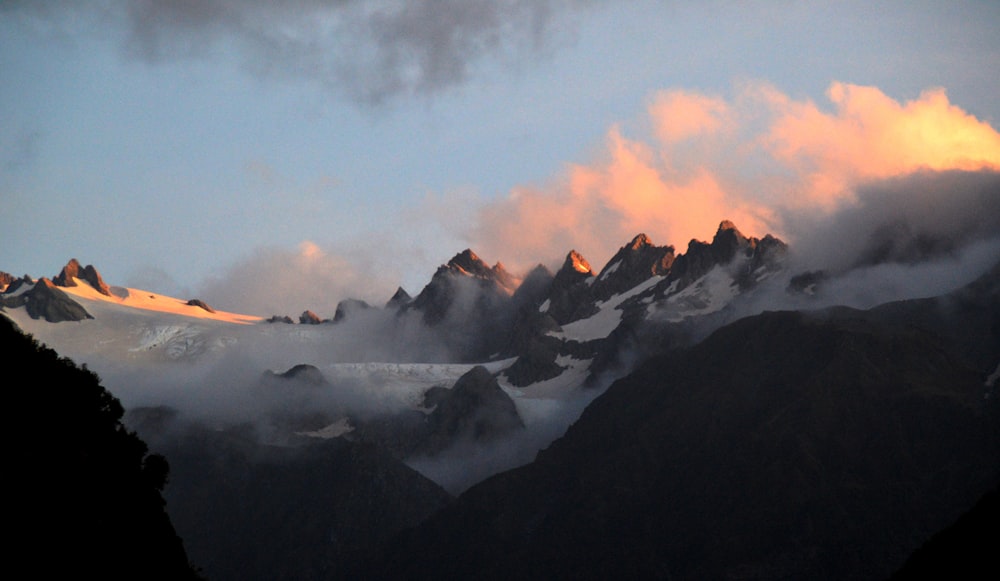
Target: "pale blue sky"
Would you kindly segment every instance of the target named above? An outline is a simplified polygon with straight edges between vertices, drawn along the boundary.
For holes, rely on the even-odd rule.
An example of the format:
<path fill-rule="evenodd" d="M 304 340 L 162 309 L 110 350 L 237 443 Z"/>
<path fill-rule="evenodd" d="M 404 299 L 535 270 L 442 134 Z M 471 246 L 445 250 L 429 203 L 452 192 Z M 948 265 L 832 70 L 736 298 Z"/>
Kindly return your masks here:
<path fill-rule="evenodd" d="M 109 282 L 171 293 L 197 293 L 264 249 L 295 253 L 306 240 L 353 267 L 385 252 L 395 257 L 376 259 L 377 293 L 401 283 L 415 293 L 437 266 L 467 246 L 477 249 L 474 217 L 479 207 L 525 186 L 543 187 L 572 164 L 586 164 L 600 155 L 609 130 L 617 124 L 628 137 L 648 134 L 641 117 L 657 90 L 678 89 L 728 96 L 741 81 L 766 81 L 793 98 L 821 101 L 832 80 L 877 87 L 895 100 L 915 99 L 926 88 L 944 87 L 952 104 L 997 128 L 1000 107 L 1000 2 L 581 2 L 561 1 L 469 3 L 417 1 L 411 3 L 299 0 L 278 4 L 213 0 L 205 11 L 187 11 L 191 3 L 104 2 L 9 2 L 0 5 L 0 271 L 51 277 L 71 256 L 98 267 Z M 569 248 L 555 248 L 538 262 L 562 257 Z M 591 258 L 597 268 L 615 250 L 610 248 Z M 389 15 L 389 26 L 371 16 L 377 7 Z M 458 42 L 441 43 L 442 34 L 456 31 Z"/>

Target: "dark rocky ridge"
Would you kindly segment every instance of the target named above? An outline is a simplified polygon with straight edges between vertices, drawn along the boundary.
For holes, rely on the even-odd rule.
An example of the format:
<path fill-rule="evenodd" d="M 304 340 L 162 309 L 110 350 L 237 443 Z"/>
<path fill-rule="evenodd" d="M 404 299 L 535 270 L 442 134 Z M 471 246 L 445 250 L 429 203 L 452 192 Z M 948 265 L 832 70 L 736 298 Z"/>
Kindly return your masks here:
<path fill-rule="evenodd" d="M 751 289 L 760 277 L 780 270 L 787 247 L 783 242 L 769 235 L 761 239 L 743 236 L 731 221 L 721 222 L 711 243 L 691 240 L 686 254 L 676 255 L 672 246 L 657 246 L 644 234 L 638 235 L 615 254 L 596 277 L 585 259 L 574 251 L 570 252 L 545 293 L 532 305 L 536 308 L 520 310 L 512 327 L 511 338 L 505 353 L 519 358 L 507 372 L 508 379 L 516 386 L 524 386 L 556 376 L 563 369 L 555 362 L 558 355 L 570 355 L 578 359 L 594 358 L 590 377 L 592 382 L 603 373 L 627 370 L 628 366 L 620 353 L 647 350 L 636 342 L 648 342 L 643 334 L 654 333 L 658 336 L 652 343 L 654 351 L 666 345 L 675 345 L 687 339 L 685 325 L 658 326 L 654 331 L 644 330 L 646 304 L 683 290 L 716 267 L 730 268 L 738 285 L 744 290 Z M 661 277 L 660 281 L 617 306 L 622 312 L 622 323 L 608 337 L 584 342 L 562 341 L 547 334 L 563 326 L 598 313 L 600 303 L 637 287 L 652 277 Z"/>
<path fill-rule="evenodd" d="M 397 458 L 404 459 L 417 455 L 434 456 L 459 443 L 493 441 L 525 427 L 512 400 L 500 387 L 495 377 L 484 366 L 476 366 L 459 378 L 452 388 L 434 387 L 426 392 L 422 403 L 425 408 L 433 410 L 426 414 L 413 410 L 389 416 L 352 420 L 357 429 L 347 437 L 389 449 Z"/>
<path fill-rule="evenodd" d="M 287 380 L 294 380 L 313 385 L 328 385 L 328 382 L 320 369 L 313 365 L 307 364 L 298 364 L 281 373 L 276 373 L 267 369 L 264 373 L 265 378 L 275 378 Z"/>
<path fill-rule="evenodd" d="M 373 308 L 370 304 L 362 300 L 356 299 L 346 299 L 339 302 L 336 308 L 333 320 L 335 323 L 343 321 L 354 313 L 355 313 Z"/>
<path fill-rule="evenodd" d="M 971 365 L 949 338 L 928 328 L 900 322 L 879 311 L 835 309 L 819 313 L 770 312 L 727 325 L 696 346 L 655 356 L 595 400 L 568 432 L 528 465 L 485 480 L 414 531 L 402 534 L 371 566 L 378 578 L 525 578 L 820 579 L 885 579 L 933 532 L 945 526 L 1000 480 L 997 397 L 984 398 L 986 370 Z M 918 321 L 930 303 L 894 304 Z M 999 339 L 984 328 L 978 338 L 996 349 Z M 976 304 L 996 303 L 1000 297 L 976 292 Z"/>
<path fill-rule="evenodd" d="M 320 324 L 324 322 L 317 314 L 310 310 L 305 310 L 299 317 L 299 324 Z"/>
<path fill-rule="evenodd" d="M 399 309 L 410 303 L 413 299 L 409 293 L 401 287 L 398 287 L 394 294 L 387 302 L 385 306 L 388 309 Z"/>
<path fill-rule="evenodd" d="M 264 445 L 252 426 L 234 426 L 224 429 L 187 423 L 173 414 L 156 409 L 140 409 L 130 412 L 130 424 L 172 463 L 172 477 L 166 495 L 171 516 L 191 555 L 207 578 L 217 581 L 345 579 L 355 577 L 356 555 L 364 548 L 376 545 L 398 531 L 414 526 L 451 501 L 451 496 L 437 485 L 376 446 L 339 439 L 326 440 L 303 439 L 292 445 Z"/>
<path fill-rule="evenodd" d="M 509 337 L 516 307 L 511 298 L 517 286 L 517 281 L 499 262 L 492 268 L 468 249 L 453 257 L 446 265 L 441 265 L 419 295 L 400 309 L 400 314 L 418 313 L 425 324 L 437 329 L 453 354 L 461 361 L 483 361 L 501 350 Z"/>
<path fill-rule="evenodd" d="M 428 417 L 429 435 L 419 448 L 420 452 L 433 455 L 461 441 L 485 442 L 497 439 L 514 430 L 523 429 L 524 425 L 511 399 L 500 387 L 496 379 L 485 367 L 476 366 L 460 378 L 449 392 L 440 395 L 430 402 L 436 407 Z"/>
<path fill-rule="evenodd" d="M 215 313 L 216 311 L 203 301 L 199 299 L 192 299 L 185 302 L 189 306 L 193 306 L 198 307 L 210 313 Z"/>
<path fill-rule="evenodd" d="M 69 287 L 76 286 L 76 282 L 72 279 L 77 278 L 84 280 L 92 287 L 100 293 L 107 296 L 111 296 L 110 288 L 104 282 L 97 270 L 91 265 L 82 268 L 77 259 L 72 258 L 56 277 L 51 280 L 57 286 Z"/>
<path fill-rule="evenodd" d="M 604 301 L 612 296 L 629 290 L 652 276 L 663 276 L 670 272 L 675 259 L 674 246 L 655 246 L 646 234 L 639 234 L 628 244 L 622 247 L 608 262 L 593 284 L 593 300 Z"/>
<path fill-rule="evenodd" d="M 13 296 L 6 296 L 0 297 L 0 304 L 5 307 L 12 308 L 24 307 L 29 316 L 33 319 L 42 319 L 54 323 L 69 321 L 77 321 L 94 318 L 81 305 L 72 299 L 48 279 L 44 277 L 34 282 L 32 289 Z M 13 293 L 21 286 L 15 282 L 10 289 Z"/>

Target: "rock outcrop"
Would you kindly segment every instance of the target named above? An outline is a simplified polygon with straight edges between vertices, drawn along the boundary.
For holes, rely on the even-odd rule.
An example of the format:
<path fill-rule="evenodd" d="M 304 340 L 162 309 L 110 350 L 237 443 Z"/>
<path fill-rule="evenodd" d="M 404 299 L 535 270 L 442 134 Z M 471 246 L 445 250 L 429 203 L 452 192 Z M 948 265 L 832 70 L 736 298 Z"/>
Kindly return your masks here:
<path fill-rule="evenodd" d="M 32 289 L 17 293 L 9 293 L 1 299 L 3 306 L 14 308 L 24 307 L 29 316 L 34 319 L 42 319 L 54 323 L 69 321 L 77 321 L 93 318 L 84 307 L 72 299 L 51 281 L 44 277 L 33 283 Z"/>
<path fill-rule="evenodd" d="M 343 321 L 354 313 L 371 309 L 371 305 L 365 301 L 357 299 L 346 299 L 339 302 L 336 308 L 333 320 L 334 324 Z"/>
<path fill-rule="evenodd" d="M 55 285 L 65 287 L 72 287 L 77 285 L 74 279 L 80 279 L 85 281 L 98 292 L 107 296 L 112 296 L 109 287 L 105 283 L 95 267 L 88 265 L 83 268 L 77 260 L 73 257 L 61 271 L 52 281 Z"/>

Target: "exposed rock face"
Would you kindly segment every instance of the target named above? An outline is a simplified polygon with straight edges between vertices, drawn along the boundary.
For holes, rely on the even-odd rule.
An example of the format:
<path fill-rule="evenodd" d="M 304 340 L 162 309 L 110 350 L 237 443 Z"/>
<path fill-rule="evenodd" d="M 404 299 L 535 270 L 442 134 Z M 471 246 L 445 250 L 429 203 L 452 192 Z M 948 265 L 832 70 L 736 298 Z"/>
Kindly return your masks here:
<path fill-rule="evenodd" d="M 295 324 L 292 318 L 286 315 L 280 316 L 282 315 L 274 315 L 269 318 L 266 322 L 271 323 L 276 323 Z"/>
<path fill-rule="evenodd" d="M 35 282 L 29 275 L 24 275 L 23 277 L 12 280 L 0 294 L 4 294 L 11 295 L 17 292 L 21 288 L 26 285 L 31 286 L 35 284 Z"/>
<path fill-rule="evenodd" d="M 4 292 L 17 278 L 6 272 L 0 271 L 0 293 Z"/>
<path fill-rule="evenodd" d="M 109 287 L 105 284 L 97 270 L 91 265 L 82 268 L 78 260 L 73 257 L 61 271 L 52 281 L 56 286 L 71 287 L 76 285 L 73 279 L 78 278 L 86 281 L 89 285 L 102 294 L 108 296 L 112 296 Z"/>
<path fill-rule="evenodd" d="M 265 378 L 277 378 L 287 380 L 295 380 L 306 384 L 315 385 L 327 385 L 328 383 L 325 377 L 317 366 L 306 364 L 298 364 L 284 372 L 278 373 L 268 370 L 264 372 Z"/>
<path fill-rule="evenodd" d="M 537 333 L 537 339 L 520 348 L 518 359 L 503 372 L 510 384 L 518 387 L 522 387 L 558 376 L 565 368 L 556 363 L 559 353 L 559 343 L 557 339 L 543 337 L 545 331 L 540 329 Z M 535 320 L 541 324 L 549 321 L 553 325 L 546 330 L 558 329 L 550 317 L 541 317 Z"/>
<path fill-rule="evenodd" d="M 690 579 L 885 579 L 931 534 L 951 522 L 998 482 L 997 409 L 991 398 L 984 399 L 983 370 L 968 366 L 963 350 L 932 330 L 884 319 L 891 313 L 837 309 L 824 313 L 772 312 L 736 321 L 695 346 L 654 357 L 593 402 L 569 431 L 527 466 L 502 473 L 466 491 L 457 502 L 379 553 L 376 577 L 417 579 L 435 576 L 454 578 L 603 578 L 616 577 Z M 909 321 L 925 319 L 916 313 L 931 303 L 898 305 Z"/>
<path fill-rule="evenodd" d="M 94 318 L 82 306 L 62 291 L 48 279 L 44 277 L 35 282 L 32 289 L 13 296 L 7 296 L 2 299 L 2 304 L 7 307 L 12 308 L 24 307 L 31 318 L 36 319 L 42 319 L 54 323 L 68 321 L 77 321 Z"/>
<path fill-rule="evenodd" d="M 500 351 L 509 337 L 515 310 L 512 294 L 518 282 L 498 263 L 491 268 L 470 250 L 465 250 L 437 269 L 431 280 L 414 300 L 405 306 L 403 310 L 419 312 L 425 324 L 439 328 L 452 352 L 465 361 L 483 360 Z"/>
<path fill-rule="evenodd" d="M 513 295 L 513 302 L 518 308 L 527 307 L 537 310 L 537 308 L 546 297 L 552 284 L 554 277 L 550 270 L 543 265 L 539 264 L 530 271 L 525 277 Z"/>
<path fill-rule="evenodd" d="M 512 400 L 500 387 L 495 377 L 483 366 L 476 366 L 461 377 L 447 395 L 437 394 L 436 407 L 428 418 L 430 433 L 422 447 L 422 451 L 432 453 L 440 451 L 460 440 L 487 441 L 497 438 L 516 429 L 522 429 L 524 425 Z"/>
<path fill-rule="evenodd" d="M 550 288 L 548 299 L 549 303 L 544 310 L 556 323 L 561 325 L 570 321 L 581 305 L 586 303 L 589 309 L 593 307 L 590 301 L 590 287 L 586 284 L 594 275 L 589 264 L 583 256 L 573 250 L 568 253 L 563 264 L 555 275 Z"/>
<path fill-rule="evenodd" d="M 674 248 L 670 246 L 655 246 L 646 234 L 639 234 L 632 241 L 617 252 L 602 270 L 593 286 L 593 296 L 595 300 L 604 300 L 616 294 L 626 291 L 653 276 L 660 276 L 668 274 L 675 259 Z"/>
<path fill-rule="evenodd" d="M 695 240 L 690 241 L 687 252 L 677 258 L 670 273 L 670 281 L 679 280 L 681 288 L 707 273 L 716 266 L 730 264 L 736 257 L 742 257 L 747 260 L 747 271 L 750 273 L 763 267 L 777 267 L 787 249 L 787 245 L 778 239 L 768 235 L 763 239 L 743 236 L 731 221 L 722 221 L 711 244 Z M 746 276 L 740 284 L 752 284 L 752 277 Z"/>
<path fill-rule="evenodd" d="M 350 436 L 389 450 L 401 459 L 417 455 L 434 456 L 460 442 L 486 442 L 525 427 L 512 400 L 500 387 L 496 379 L 485 367 L 476 366 L 461 377 L 451 389 L 439 386 L 430 388 L 425 394 L 422 404 L 424 408 L 434 408 L 428 415 L 411 410 L 389 416 L 382 416 L 355 421 L 356 429 Z"/>
<path fill-rule="evenodd" d="M 353 313 L 365 310 L 372 309 L 371 305 L 365 301 L 357 299 L 346 299 L 339 302 L 336 308 L 333 320 L 336 323 L 344 320 Z"/>
<path fill-rule="evenodd" d="M 192 299 L 185 303 L 189 306 L 193 306 L 201 308 L 209 313 L 213 313 L 217 312 L 203 301 L 199 299 Z"/>
<path fill-rule="evenodd" d="M 299 316 L 299 320 L 300 324 L 320 324 L 324 322 L 317 314 L 310 310 L 306 310 Z"/>
<path fill-rule="evenodd" d="M 399 309 L 410 303 L 413 299 L 409 293 L 401 287 L 398 287 L 396 291 L 390 299 L 386 302 L 385 308 L 390 309 Z"/>
<path fill-rule="evenodd" d="M 500 263 L 491 268 L 474 253 L 467 249 L 453 257 L 447 264 L 438 268 L 430 282 L 408 306 L 422 312 L 424 321 L 429 324 L 435 324 L 442 321 L 457 301 L 465 299 L 465 295 L 474 288 L 479 290 L 482 299 L 471 297 L 474 303 L 477 299 L 489 303 L 494 303 L 501 299 L 506 299 L 514 290 L 514 280 Z M 469 286 L 468 282 L 475 282 Z"/>

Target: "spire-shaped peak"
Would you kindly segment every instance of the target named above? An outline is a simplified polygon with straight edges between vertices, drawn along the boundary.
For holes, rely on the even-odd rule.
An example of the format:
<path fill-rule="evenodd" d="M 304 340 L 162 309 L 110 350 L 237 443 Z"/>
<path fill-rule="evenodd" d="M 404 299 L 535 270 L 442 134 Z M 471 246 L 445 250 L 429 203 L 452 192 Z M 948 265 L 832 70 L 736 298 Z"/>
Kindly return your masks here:
<path fill-rule="evenodd" d="M 73 278 L 80 278 L 82 267 L 76 258 L 71 258 L 67 264 L 62 269 L 59 274 L 52 279 L 53 283 L 58 286 L 68 287 L 77 286 Z"/>
<path fill-rule="evenodd" d="M 638 250 L 644 247 L 650 246 L 654 246 L 652 240 L 644 233 L 640 233 L 632 239 L 632 241 L 625 247 L 631 250 Z"/>
<path fill-rule="evenodd" d="M 448 262 L 447 267 L 453 270 L 457 270 L 471 275 L 480 277 L 487 276 L 492 269 L 470 249 L 466 249 L 456 255 Z"/>
<path fill-rule="evenodd" d="M 727 220 L 723 220 L 720 224 L 711 244 L 714 248 L 722 246 L 735 248 L 754 244 L 752 240 L 743 235 L 731 221 Z"/>
<path fill-rule="evenodd" d="M 572 250 L 568 253 L 561 270 L 567 270 L 571 269 L 576 272 L 583 274 L 592 274 L 592 268 L 586 259 L 575 250 Z"/>
<path fill-rule="evenodd" d="M 74 280 L 76 278 L 84 280 L 92 287 L 99 292 L 107 296 L 111 296 L 110 289 L 104 282 L 98 271 L 91 265 L 82 268 L 78 260 L 72 257 L 69 262 L 65 265 L 58 276 L 54 277 L 53 282 L 56 286 L 69 287 L 77 286 Z"/>
<path fill-rule="evenodd" d="M 407 291 L 400 286 L 386 304 L 386 308 L 399 308 L 411 302 L 413 299 Z"/>
<path fill-rule="evenodd" d="M 717 231 L 716 236 L 726 231 L 732 231 L 742 238 L 743 236 L 733 222 L 729 220 L 723 220 L 719 225 Z"/>

